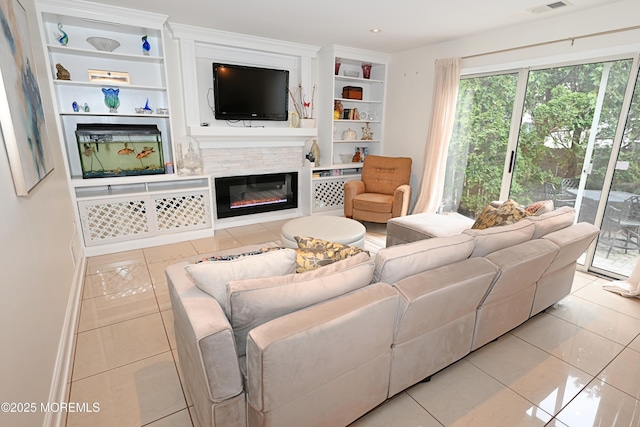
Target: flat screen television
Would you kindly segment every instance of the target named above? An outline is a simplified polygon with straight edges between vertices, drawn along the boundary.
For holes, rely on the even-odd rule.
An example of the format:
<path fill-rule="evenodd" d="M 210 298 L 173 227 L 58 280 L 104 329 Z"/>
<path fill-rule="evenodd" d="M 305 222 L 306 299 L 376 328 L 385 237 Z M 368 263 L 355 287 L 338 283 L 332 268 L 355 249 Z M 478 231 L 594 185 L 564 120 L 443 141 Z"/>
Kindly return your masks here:
<path fill-rule="evenodd" d="M 265 120 L 284 121 L 288 120 L 288 91 L 289 71 L 218 63 L 213 63 L 214 102 L 215 120 Z"/>

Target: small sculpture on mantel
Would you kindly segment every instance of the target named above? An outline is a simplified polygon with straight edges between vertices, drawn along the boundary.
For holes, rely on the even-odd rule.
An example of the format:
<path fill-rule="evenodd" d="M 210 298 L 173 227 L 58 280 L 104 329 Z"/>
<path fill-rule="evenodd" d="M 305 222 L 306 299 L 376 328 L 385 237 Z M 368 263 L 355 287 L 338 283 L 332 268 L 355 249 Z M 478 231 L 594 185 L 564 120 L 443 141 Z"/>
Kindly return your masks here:
<path fill-rule="evenodd" d="M 69 71 L 64 68 L 59 62 L 55 66 L 57 71 L 56 78 L 59 80 L 71 80 Z"/>

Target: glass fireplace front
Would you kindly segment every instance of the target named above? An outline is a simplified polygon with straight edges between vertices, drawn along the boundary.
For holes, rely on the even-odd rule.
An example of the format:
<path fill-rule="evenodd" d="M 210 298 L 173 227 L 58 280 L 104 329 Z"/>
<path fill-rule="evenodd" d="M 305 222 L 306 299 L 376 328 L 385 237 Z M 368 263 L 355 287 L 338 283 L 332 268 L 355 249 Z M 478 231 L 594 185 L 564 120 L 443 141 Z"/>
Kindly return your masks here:
<path fill-rule="evenodd" d="M 224 218 L 258 213 L 297 208 L 298 204 L 298 173 L 294 172 L 226 177 L 215 178 L 216 205 L 218 218 Z"/>

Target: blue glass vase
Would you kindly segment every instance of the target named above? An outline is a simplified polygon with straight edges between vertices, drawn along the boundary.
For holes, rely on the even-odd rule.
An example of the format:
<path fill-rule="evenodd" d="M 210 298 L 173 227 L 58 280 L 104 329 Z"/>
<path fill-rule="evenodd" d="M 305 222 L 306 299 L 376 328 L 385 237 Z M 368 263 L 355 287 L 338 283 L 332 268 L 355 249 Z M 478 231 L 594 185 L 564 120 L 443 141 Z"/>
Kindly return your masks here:
<path fill-rule="evenodd" d="M 109 88 L 102 88 L 105 97 L 104 100 L 105 104 L 109 109 L 109 113 L 117 113 L 117 108 L 119 107 L 120 103 L 118 96 L 119 94 L 119 89 Z"/>
<path fill-rule="evenodd" d="M 145 55 L 149 55 L 150 48 L 150 44 L 147 39 L 147 35 L 146 35 L 142 37 L 143 44 L 142 45 L 143 54 Z"/>

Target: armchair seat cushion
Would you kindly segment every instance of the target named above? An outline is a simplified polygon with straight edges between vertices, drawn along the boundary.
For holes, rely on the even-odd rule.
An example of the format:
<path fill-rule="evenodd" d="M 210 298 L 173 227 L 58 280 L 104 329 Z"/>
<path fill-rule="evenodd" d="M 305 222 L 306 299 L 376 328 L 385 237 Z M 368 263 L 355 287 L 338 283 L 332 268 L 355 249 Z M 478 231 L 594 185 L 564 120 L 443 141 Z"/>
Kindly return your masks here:
<path fill-rule="evenodd" d="M 353 199 L 353 207 L 354 209 L 372 212 L 391 213 L 394 199 L 393 195 L 374 193 L 365 193 L 357 196 Z"/>

